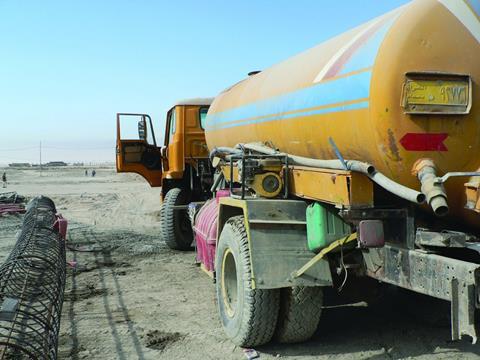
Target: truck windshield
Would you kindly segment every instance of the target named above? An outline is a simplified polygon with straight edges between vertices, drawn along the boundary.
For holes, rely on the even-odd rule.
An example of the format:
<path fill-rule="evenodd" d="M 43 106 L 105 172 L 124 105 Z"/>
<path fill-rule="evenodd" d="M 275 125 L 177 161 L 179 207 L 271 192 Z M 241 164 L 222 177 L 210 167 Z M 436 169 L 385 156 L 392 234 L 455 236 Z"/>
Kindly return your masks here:
<path fill-rule="evenodd" d="M 176 129 L 176 121 L 175 108 L 174 108 L 168 113 L 168 117 L 167 119 L 169 131 L 168 138 L 168 142 L 167 144 L 171 143 L 172 139 Z"/>
<path fill-rule="evenodd" d="M 205 129 L 206 120 L 208 111 L 208 107 L 203 107 L 199 109 L 200 117 L 200 125 L 202 129 Z"/>

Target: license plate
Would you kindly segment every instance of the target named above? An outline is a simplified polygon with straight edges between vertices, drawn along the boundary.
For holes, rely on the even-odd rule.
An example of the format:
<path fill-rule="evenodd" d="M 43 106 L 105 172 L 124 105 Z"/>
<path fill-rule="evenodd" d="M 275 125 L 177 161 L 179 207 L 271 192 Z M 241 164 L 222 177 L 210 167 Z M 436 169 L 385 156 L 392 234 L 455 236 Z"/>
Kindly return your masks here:
<path fill-rule="evenodd" d="M 407 113 L 428 114 L 464 114 L 469 112 L 471 105 L 471 91 L 470 78 L 466 77 L 437 79 L 426 79 L 411 77 L 408 76 L 404 85 L 403 100 L 403 105 Z"/>

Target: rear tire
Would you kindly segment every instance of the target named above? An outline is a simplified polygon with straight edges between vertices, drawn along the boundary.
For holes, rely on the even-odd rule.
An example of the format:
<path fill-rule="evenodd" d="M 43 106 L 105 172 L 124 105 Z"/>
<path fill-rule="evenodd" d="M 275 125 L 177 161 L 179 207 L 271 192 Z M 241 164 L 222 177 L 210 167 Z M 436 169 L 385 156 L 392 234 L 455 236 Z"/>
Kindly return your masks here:
<path fill-rule="evenodd" d="M 162 240 L 166 243 L 169 248 L 176 250 L 190 250 L 193 239 L 193 233 L 190 220 L 186 210 L 180 210 L 174 209 L 174 206 L 182 205 L 186 205 L 188 199 L 185 192 L 179 188 L 173 188 L 167 192 L 160 210 L 161 234 Z"/>
<path fill-rule="evenodd" d="M 283 343 L 295 343 L 307 341 L 313 336 L 318 326 L 322 312 L 323 298 L 323 289 L 320 287 L 312 287 L 298 286 L 294 287 L 281 289 L 280 312 L 275 337 L 276 340 Z"/>
<path fill-rule="evenodd" d="M 245 228 L 243 216 L 236 216 L 227 221 L 223 229 L 219 239 L 215 262 L 216 274 L 216 294 L 220 318 L 224 329 L 228 337 L 237 345 L 243 347 L 252 347 L 264 344 L 270 341 L 274 333 L 278 316 L 280 295 L 277 289 L 252 289 L 251 264 L 247 234 Z"/>

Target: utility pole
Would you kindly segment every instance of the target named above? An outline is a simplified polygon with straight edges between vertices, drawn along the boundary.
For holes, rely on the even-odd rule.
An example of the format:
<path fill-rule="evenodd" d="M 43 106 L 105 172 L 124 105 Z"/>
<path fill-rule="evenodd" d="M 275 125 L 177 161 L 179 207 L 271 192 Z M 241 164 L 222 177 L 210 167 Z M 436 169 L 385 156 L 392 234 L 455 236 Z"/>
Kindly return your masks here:
<path fill-rule="evenodd" d="M 40 140 L 39 152 L 40 164 L 39 163 L 40 167 L 40 176 L 42 176 L 42 143 Z"/>

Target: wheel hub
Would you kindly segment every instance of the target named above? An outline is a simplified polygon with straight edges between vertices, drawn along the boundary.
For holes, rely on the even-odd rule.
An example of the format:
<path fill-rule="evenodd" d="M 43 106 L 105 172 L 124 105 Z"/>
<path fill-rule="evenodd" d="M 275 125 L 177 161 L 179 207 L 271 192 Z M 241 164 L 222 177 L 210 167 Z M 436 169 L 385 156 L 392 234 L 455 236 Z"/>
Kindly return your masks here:
<path fill-rule="evenodd" d="M 230 249 L 227 249 L 223 255 L 222 264 L 222 275 L 221 279 L 222 293 L 222 297 L 224 305 L 226 312 L 229 317 L 233 317 L 235 313 L 237 305 L 238 298 L 237 277 L 235 257 Z"/>

